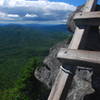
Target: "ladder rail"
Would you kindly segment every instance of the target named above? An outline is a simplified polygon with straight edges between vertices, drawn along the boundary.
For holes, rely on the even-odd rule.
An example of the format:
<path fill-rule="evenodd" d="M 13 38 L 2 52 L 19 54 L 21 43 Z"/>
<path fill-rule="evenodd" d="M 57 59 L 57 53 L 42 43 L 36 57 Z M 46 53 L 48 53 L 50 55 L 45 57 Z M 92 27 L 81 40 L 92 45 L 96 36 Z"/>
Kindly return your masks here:
<path fill-rule="evenodd" d="M 68 91 L 70 87 L 72 82 L 73 76 L 70 76 L 70 73 L 66 73 L 66 75 L 65 74 L 64 70 L 63 72 L 62 70 L 61 73 L 60 71 L 57 77 L 54 84 L 50 94 L 48 98 L 48 100 L 65 100 L 67 95 L 67 91 Z M 85 29 L 80 29 L 77 27 L 75 31 L 74 35 L 70 44 L 68 48 L 69 49 L 79 49 L 82 38 L 86 31 Z M 95 10 L 96 5 L 97 1 L 98 0 L 88 0 L 88 1 L 85 6 L 83 10 L 83 12 L 89 12 Z M 61 74 L 62 75 L 62 77 L 59 77 L 59 74 Z M 67 87 L 66 91 L 65 92 L 66 85 Z M 63 76 L 64 74 L 66 77 L 63 77 Z M 69 84 L 66 83 L 69 81 Z M 59 85 L 64 84 L 61 86 Z M 59 81 L 60 82 L 57 81 L 58 79 Z"/>

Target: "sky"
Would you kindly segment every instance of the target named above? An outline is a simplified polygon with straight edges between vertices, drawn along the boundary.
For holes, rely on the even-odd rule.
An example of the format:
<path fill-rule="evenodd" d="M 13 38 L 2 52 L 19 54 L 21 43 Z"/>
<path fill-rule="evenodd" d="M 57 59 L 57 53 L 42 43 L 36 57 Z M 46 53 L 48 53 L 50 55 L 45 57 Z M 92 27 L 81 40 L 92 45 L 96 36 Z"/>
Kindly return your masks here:
<path fill-rule="evenodd" d="M 67 19 L 69 14 L 77 8 L 75 7 L 82 4 L 87 0 L 0 0 L 0 24 L 12 23 L 21 24 L 38 24 L 36 23 L 41 24 L 62 24 L 66 23 Z"/>

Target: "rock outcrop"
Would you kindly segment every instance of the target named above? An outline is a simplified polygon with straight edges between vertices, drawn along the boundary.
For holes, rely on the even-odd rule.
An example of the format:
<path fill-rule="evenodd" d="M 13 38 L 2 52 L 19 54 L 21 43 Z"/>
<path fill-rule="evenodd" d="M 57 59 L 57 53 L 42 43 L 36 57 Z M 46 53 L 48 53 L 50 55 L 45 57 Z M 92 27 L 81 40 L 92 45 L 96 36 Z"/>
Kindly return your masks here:
<path fill-rule="evenodd" d="M 100 80 L 99 75 L 100 77 L 100 71 L 94 70 L 94 74 L 92 70 L 91 72 L 91 69 L 88 70 L 78 67 L 75 74 L 72 84 L 71 88 L 70 89 L 67 97 L 66 100 L 100 100 L 97 98 L 100 98 Z M 42 66 L 37 69 L 36 69 L 35 73 L 35 77 L 44 84 L 49 88 L 47 89 L 51 89 L 51 87 L 52 87 L 58 72 L 61 64 L 57 58 L 56 57 L 57 54 L 60 48 L 67 48 L 69 43 L 69 40 L 64 40 L 64 41 L 59 43 L 50 49 L 50 52 L 48 56 L 44 59 L 43 64 Z M 100 37 L 96 34 L 97 35 L 91 35 L 90 39 L 85 41 L 87 45 L 82 49 L 91 50 L 100 50 L 100 45 L 99 46 L 98 42 L 100 43 L 100 39 L 97 37 Z M 72 14 L 71 15 L 68 21 L 69 31 L 70 29 L 73 33 L 74 31 L 76 26 L 75 25 L 73 21 L 73 16 L 74 16 L 76 12 L 81 11 L 81 9 L 84 7 L 82 6 L 80 7 Z M 95 41 L 93 41 L 94 39 L 95 36 Z"/>
<path fill-rule="evenodd" d="M 69 31 L 74 32 L 76 27 L 76 26 L 73 20 L 74 15 L 78 12 L 81 12 L 84 6 L 81 6 L 77 7 L 76 11 L 75 11 L 69 15 L 69 17 L 67 23 Z"/>
<path fill-rule="evenodd" d="M 55 78 L 59 70 L 61 64 L 57 58 L 56 57 L 57 54 L 61 47 L 62 48 L 67 48 L 69 44 L 70 40 L 71 39 L 67 40 L 69 39 L 65 40 L 59 43 L 50 49 L 49 55 L 44 59 L 43 64 L 42 66 L 37 69 L 36 69 L 35 73 L 35 77 L 42 82 L 48 86 L 48 88 L 51 88 L 53 83 L 54 83 Z M 76 13 L 80 11 L 81 11 L 81 10 L 83 6 L 79 6 L 81 7 L 78 7 L 76 11 L 70 14 L 70 17 L 68 19 L 68 23 L 67 21 L 69 31 L 74 32 L 75 28 L 76 27 L 74 23 L 73 18 L 75 14 Z"/>
<path fill-rule="evenodd" d="M 67 41 L 69 40 L 66 40 L 62 42 L 57 44 L 57 45 L 50 49 L 50 54 L 45 58 L 43 62 L 43 66 L 39 67 L 41 68 L 36 69 L 35 73 L 35 77 L 48 87 L 48 89 L 52 89 L 50 88 L 52 87 L 58 72 L 61 64 L 57 58 L 56 57 L 57 54 L 60 48 L 64 47 L 68 47 L 69 42 Z M 94 89 L 92 87 L 92 83 L 91 85 L 92 81 L 91 78 L 93 73 L 92 71 L 84 70 L 83 68 L 81 71 L 79 67 L 76 71 L 76 75 L 74 77 L 71 88 L 66 99 L 67 100 L 83 100 L 84 96 L 85 96 L 94 92 Z"/>
<path fill-rule="evenodd" d="M 61 64 L 57 58 L 56 57 L 57 54 L 60 49 L 60 48 L 64 48 L 68 46 L 68 40 L 66 40 L 64 41 L 60 43 L 59 43 L 50 49 L 49 55 L 45 58 L 43 62 L 43 66 L 42 66 L 37 69 L 36 69 L 35 73 L 35 77 L 43 83 L 46 84 L 47 87 L 50 88 L 51 88 L 54 82 L 55 78 L 56 77 L 59 70 Z"/>

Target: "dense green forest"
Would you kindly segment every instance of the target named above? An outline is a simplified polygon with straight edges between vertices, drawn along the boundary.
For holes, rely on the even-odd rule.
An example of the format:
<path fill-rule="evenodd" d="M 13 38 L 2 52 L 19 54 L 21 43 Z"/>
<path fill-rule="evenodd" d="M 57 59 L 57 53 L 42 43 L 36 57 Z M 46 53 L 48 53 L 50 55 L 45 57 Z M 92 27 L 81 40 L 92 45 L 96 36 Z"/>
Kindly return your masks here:
<path fill-rule="evenodd" d="M 48 25 L 44 26 L 40 25 L 3 25 L 5 26 L 0 26 L 0 100 L 29 100 L 29 98 L 25 96 L 22 92 L 20 93 L 19 91 L 23 89 L 25 89 L 25 87 L 29 89 L 27 85 L 28 84 L 31 86 L 31 82 L 27 81 L 32 77 L 32 75 L 36 67 L 40 65 L 44 57 L 48 55 L 49 51 L 49 47 L 50 48 L 57 43 L 69 37 L 70 35 L 70 34 L 67 30 L 67 26 L 65 25 Z M 18 99 L 20 98 L 18 97 L 24 97 L 22 98 Z M 32 98 L 34 94 L 32 94 Z M 26 82 L 30 82 L 28 83 Z"/>

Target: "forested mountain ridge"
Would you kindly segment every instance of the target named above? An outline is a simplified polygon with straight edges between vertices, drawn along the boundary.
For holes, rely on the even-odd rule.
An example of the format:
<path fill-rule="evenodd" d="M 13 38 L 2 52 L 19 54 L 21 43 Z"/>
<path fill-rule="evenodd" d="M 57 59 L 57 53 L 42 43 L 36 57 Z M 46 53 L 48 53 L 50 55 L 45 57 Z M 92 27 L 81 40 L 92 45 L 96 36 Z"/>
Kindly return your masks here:
<path fill-rule="evenodd" d="M 0 28 L 0 97 L 4 94 L 1 94 L 6 92 L 2 92 L 8 89 L 14 88 L 16 84 L 16 80 L 17 82 L 19 80 L 23 70 L 26 66 L 26 68 L 31 66 L 30 63 L 32 63 L 32 59 L 37 59 L 40 63 L 44 57 L 48 55 L 49 49 L 54 45 L 60 41 L 64 40 L 65 39 L 70 36 L 70 32 L 69 32 L 66 30 L 67 26 L 65 25 L 29 25 L 1 25 Z M 25 76 L 27 75 L 27 77 L 28 77 L 27 73 Z M 0 99 L 3 100 L 5 99 Z M 28 65 L 29 63 L 29 66 Z M 33 65 L 34 67 L 34 64 Z M 36 68 L 36 65 L 35 66 Z"/>

